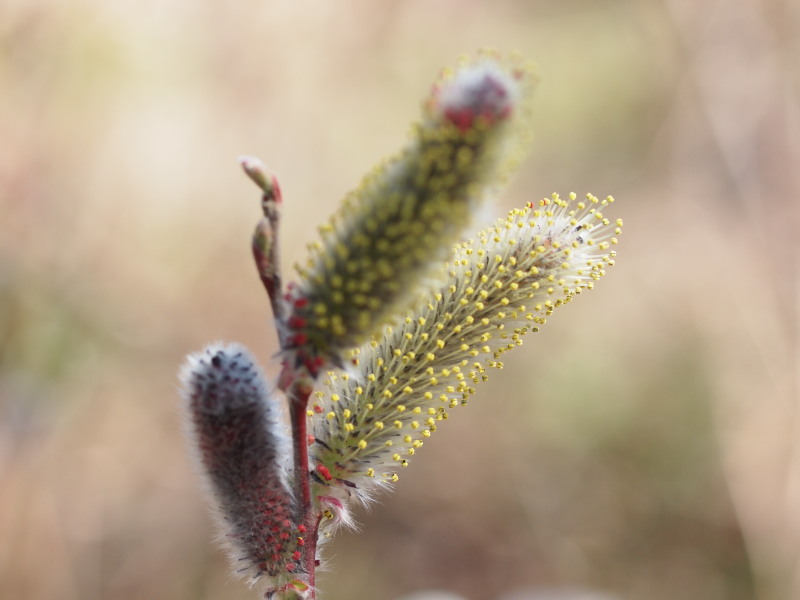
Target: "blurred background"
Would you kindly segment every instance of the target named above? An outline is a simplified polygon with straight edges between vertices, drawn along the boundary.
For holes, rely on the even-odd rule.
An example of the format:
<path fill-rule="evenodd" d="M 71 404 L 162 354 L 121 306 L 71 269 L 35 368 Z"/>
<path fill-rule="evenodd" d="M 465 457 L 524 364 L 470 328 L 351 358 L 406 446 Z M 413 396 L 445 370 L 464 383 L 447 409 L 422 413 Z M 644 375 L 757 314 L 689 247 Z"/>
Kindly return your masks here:
<path fill-rule="evenodd" d="M 242 152 L 259 156 L 279 175 L 284 194 L 283 259 L 288 270 L 344 195 L 376 161 L 400 148 L 438 69 L 483 46 L 518 52 L 539 64 L 535 147 L 495 214 L 555 192 L 616 196 L 611 216 L 625 219 L 617 264 L 594 292 L 559 310 L 428 443 L 392 493 L 360 518 L 362 533 L 342 534 L 327 548 L 328 569 L 319 582 L 326 600 L 388 599 L 434 587 L 475 600 L 492 600 L 520 589 L 583 588 L 620 599 L 780 600 L 800 597 L 800 453 L 798 229 L 800 225 L 800 4 L 791 0 L 494 0 L 384 0 L 219 2 L 178 0 L 0 0 L 0 597 L 24 600 L 240 600 L 256 596 L 227 573 L 181 434 L 176 372 L 185 355 L 216 339 L 243 341 L 276 375 L 274 326 L 248 250 L 260 198 L 235 161 Z"/>

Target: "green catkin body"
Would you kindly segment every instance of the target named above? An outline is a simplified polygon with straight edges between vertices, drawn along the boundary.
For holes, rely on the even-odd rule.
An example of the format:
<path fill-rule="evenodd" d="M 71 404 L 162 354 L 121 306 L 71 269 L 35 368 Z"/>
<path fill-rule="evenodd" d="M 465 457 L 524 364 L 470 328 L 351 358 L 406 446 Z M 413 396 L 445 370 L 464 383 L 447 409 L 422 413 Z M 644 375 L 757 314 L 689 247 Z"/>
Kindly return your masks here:
<path fill-rule="evenodd" d="M 320 483 L 320 494 L 328 494 L 341 482 L 347 493 L 368 500 L 371 489 L 396 480 L 398 468 L 404 467 L 453 408 L 463 403 L 487 377 L 487 368 L 502 368 L 501 354 L 521 344 L 524 333 L 537 330 L 553 310 L 592 285 L 614 261 L 611 248 L 621 230 L 621 221 L 611 222 L 600 212 L 612 199 L 599 200 L 591 195 L 579 203 L 571 196 L 569 202 L 554 195 L 535 208 L 513 210 L 506 218 L 455 248 L 447 282 L 412 316 L 385 330 L 384 335 L 353 352 L 357 370 L 347 373 L 331 371 L 309 412 L 315 432 L 314 459 L 331 477 Z"/>
<path fill-rule="evenodd" d="M 287 348 L 297 350 L 299 364 L 305 364 L 314 375 L 324 362 L 340 363 L 341 352 L 363 342 L 421 288 L 420 283 L 433 274 L 473 216 L 490 187 L 499 185 L 520 145 L 518 138 L 525 135 L 524 119 L 528 109 L 522 99 L 528 94 L 530 74 L 518 69 L 511 72 L 487 57 L 444 78 L 434 89 L 422 123 L 413 128 L 412 142 L 399 156 L 376 168 L 346 200 L 338 213 L 321 229 L 322 241 L 313 246 L 307 267 L 300 269 L 301 281 L 288 294 L 291 313 L 288 324 Z"/>

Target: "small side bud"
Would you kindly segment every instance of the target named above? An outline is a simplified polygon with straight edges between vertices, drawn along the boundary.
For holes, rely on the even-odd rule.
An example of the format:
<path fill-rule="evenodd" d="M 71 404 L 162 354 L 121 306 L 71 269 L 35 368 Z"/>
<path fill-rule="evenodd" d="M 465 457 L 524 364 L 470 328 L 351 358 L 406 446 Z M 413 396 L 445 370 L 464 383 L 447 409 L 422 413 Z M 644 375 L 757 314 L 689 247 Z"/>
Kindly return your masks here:
<path fill-rule="evenodd" d="M 262 219 L 257 225 L 254 232 L 252 242 L 252 247 L 254 258 L 258 272 L 262 280 L 272 280 L 276 271 L 276 266 L 274 263 L 274 256 L 275 250 L 274 241 L 274 234 L 267 219 Z"/>
<path fill-rule="evenodd" d="M 218 515 L 223 538 L 231 545 L 233 563 L 236 571 L 250 576 L 254 581 L 268 575 L 272 588 L 277 587 L 296 577 L 300 568 L 298 546 L 299 533 L 295 518 L 295 502 L 287 483 L 288 446 L 278 420 L 279 409 L 250 353 L 242 346 L 213 344 L 201 352 L 189 356 L 181 374 L 188 429 Z"/>
<path fill-rule="evenodd" d="M 271 194 L 273 189 L 273 177 L 268 172 L 268 170 L 262 161 L 255 157 L 243 155 L 238 159 L 245 173 L 265 194 Z"/>
<path fill-rule="evenodd" d="M 260 159 L 248 156 L 240 156 L 239 161 L 248 177 L 263 191 L 261 204 L 264 215 L 270 222 L 275 229 L 280 216 L 280 207 L 282 203 L 282 196 L 279 184 L 276 176 L 270 172 Z"/>
<path fill-rule="evenodd" d="M 276 237 L 277 233 L 272 223 L 265 216 L 256 226 L 252 240 L 252 249 L 254 261 L 261 281 L 269 297 L 275 318 L 278 323 L 282 322 L 284 309 L 281 294 L 281 281 Z M 282 333 L 279 327 L 279 334 Z"/>

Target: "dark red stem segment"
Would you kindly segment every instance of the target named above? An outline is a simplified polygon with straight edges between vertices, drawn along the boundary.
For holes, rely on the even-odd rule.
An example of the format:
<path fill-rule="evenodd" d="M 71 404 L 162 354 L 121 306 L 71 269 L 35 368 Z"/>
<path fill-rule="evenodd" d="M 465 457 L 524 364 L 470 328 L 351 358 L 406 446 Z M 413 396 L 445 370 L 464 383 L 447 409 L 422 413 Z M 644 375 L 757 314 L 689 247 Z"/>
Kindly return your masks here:
<path fill-rule="evenodd" d="M 313 390 L 313 379 L 308 376 L 299 375 L 292 380 L 287 391 L 289 402 L 294 454 L 295 496 L 300 499 L 298 521 L 304 525 L 307 535 L 304 539 L 302 563 L 305 571 L 308 575 L 308 583 L 311 587 L 311 598 L 316 597 L 314 592 L 316 548 L 318 529 L 318 521 L 315 517 L 312 505 L 310 483 L 307 426 L 307 410 L 309 397 Z M 285 364 L 284 371 L 292 368 Z"/>
<path fill-rule="evenodd" d="M 308 461 L 307 414 L 308 399 L 313 389 L 304 382 L 295 380 L 288 391 L 290 407 L 290 412 L 294 450 L 294 457 L 295 477 L 298 484 L 303 509 L 310 508 L 311 500 Z"/>

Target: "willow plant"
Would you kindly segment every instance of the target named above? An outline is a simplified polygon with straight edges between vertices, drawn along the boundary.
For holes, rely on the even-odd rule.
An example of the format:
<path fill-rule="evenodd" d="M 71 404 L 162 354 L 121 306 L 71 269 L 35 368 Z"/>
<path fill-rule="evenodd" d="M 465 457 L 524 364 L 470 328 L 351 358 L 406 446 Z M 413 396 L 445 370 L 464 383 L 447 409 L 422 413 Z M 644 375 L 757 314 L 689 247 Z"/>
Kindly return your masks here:
<path fill-rule="evenodd" d="M 266 599 L 315 598 L 320 545 L 339 526 L 352 524 L 352 505 L 369 502 L 377 490 L 391 486 L 454 407 L 464 404 L 492 368 L 502 368 L 502 354 L 520 345 L 526 333 L 537 331 L 554 310 L 593 285 L 615 261 L 613 247 L 623 225 L 604 216 L 611 199 L 552 196 L 513 210 L 504 218 L 470 236 L 465 234 L 483 204 L 497 193 L 520 160 L 529 138 L 530 99 L 535 80 L 530 66 L 486 51 L 441 75 L 423 106 L 423 115 L 404 150 L 370 172 L 321 231 L 295 281 L 284 288 L 278 258 L 281 194 L 277 180 L 256 158 L 241 158 L 243 169 L 261 190 L 263 215 L 251 242 L 257 269 L 271 303 L 279 337 L 281 370 L 275 387 L 269 385 L 250 353 L 239 345 L 214 344 L 188 358 L 181 374 L 189 433 L 235 570 L 259 586 Z M 288 404 L 291 428 L 280 423 L 282 394 Z"/>

